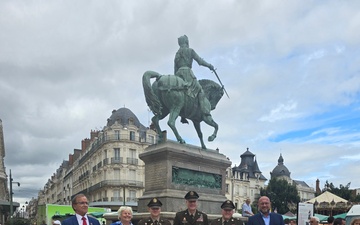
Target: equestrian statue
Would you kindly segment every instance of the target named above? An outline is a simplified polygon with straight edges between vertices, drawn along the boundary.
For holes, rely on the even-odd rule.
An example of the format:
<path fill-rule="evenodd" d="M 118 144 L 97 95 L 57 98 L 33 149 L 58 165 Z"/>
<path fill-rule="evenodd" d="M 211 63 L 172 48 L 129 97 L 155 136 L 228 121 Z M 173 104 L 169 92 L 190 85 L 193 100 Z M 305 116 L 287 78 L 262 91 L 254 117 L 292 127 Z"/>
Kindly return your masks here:
<path fill-rule="evenodd" d="M 221 86 L 215 82 L 207 79 L 197 80 L 192 70 L 192 63 L 194 59 L 199 65 L 207 67 L 219 78 L 213 66 L 198 56 L 198 55 L 193 49 L 189 48 L 189 42 L 187 36 L 185 35 L 178 38 L 178 42 L 180 47 L 175 56 L 174 75 L 162 75 L 153 71 L 146 71 L 143 76 L 142 81 L 146 101 L 150 109 L 154 114 L 152 122 L 159 136 L 159 142 L 162 142 L 164 138 L 158 122 L 170 114 L 167 125 L 171 128 L 179 143 L 185 143 L 184 139 L 180 136 L 175 125 L 176 120 L 180 115 L 182 123 L 188 123 L 186 119 L 190 119 L 192 121 L 200 140 L 202 149 L 206 149 L 199 123 L 203 121 L 214 128 L 213 134 L 208 137 L 208 141 L 213 141 L 216 137 L 218 129 L 218 125 L 213 119 L 210 113 L 216 106 L 223 95 L 225 90 L 219 79 Z M 152 78 L 157 79 L 151 84 Z"/>

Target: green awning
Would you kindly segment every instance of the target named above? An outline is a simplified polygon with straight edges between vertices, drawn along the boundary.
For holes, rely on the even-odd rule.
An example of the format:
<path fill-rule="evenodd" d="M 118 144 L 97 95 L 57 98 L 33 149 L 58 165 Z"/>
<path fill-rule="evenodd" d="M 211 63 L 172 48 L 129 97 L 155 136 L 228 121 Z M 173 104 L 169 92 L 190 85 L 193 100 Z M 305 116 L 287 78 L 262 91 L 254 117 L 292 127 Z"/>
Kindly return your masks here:
<path fill-rule="evenodd" d="M 102 217 L 105 212 L 90 212 L 92 213 L 87 213 L 96 218 L 102 218 Z"/>
<path fill-rule="evenodd" d="M 336 215 L 334 216 L 335 220 L 337 218 L 345 219 L 345 218 L 347 214 L 348 213 L 343 213 L 341 214 Z"/>
<path fill-rule="evenodd" d="M 318 218 L 319 218 L 320 221 L 327 221 L 327 219 L 329 216 L 318 214 L 317 215 L 316 212 L 314 216 Z"/>
<path fill-rule="evenodd" d="M 296 220 L 297 218 L 297 216 L 292 216 L 294 217 L 283 215 L 282 214 L 283 219 Z"/>

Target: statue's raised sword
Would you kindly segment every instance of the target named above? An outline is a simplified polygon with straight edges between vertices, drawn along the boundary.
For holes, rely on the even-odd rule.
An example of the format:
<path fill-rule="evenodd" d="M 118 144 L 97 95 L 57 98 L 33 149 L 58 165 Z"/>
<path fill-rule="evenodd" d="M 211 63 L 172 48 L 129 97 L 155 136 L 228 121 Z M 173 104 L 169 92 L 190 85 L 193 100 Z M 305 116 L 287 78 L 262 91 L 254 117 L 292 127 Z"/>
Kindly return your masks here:
<path fill-rule="evenodd" d="M 212 73 L 213 71 L 216 76 L 218 80 L 222 87 L 222 88 L 226 94 L 229 99 L 229 96 L 227 92 L 224 87 L 224 86 L 221 81 L 217 73 L 216 74 L 216 69 L 214 69 L 213 68 Z"/>

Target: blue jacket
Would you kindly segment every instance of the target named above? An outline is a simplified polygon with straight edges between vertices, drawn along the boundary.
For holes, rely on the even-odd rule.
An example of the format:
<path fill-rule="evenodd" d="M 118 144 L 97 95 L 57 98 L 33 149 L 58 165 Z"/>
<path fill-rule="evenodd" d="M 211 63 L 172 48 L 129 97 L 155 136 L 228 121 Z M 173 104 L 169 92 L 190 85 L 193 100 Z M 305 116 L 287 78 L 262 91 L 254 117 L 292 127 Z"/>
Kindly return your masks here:
<path fill-rule="evenodd" d="M 117 221 L 110 224 L 111 225 L 122 225 L 121 221 Z M 131 221 L 130 220 L 130 225 L 133 225 Z"/>
<path fill-rule="evenodd" d="M 62 225 L 81 225 L 83 224 L 78 224 L 78 222 L 76 216 L 71 216 L 71 217 L 67 219 L 62 222 Z M 90 224 L 87 225 L 100 225 L 100 223 L 97 219 L 91 218 L 93 217 L 88 216 L 88 219 Z"/>
<path fill-rule="evenodd" d="M 262 217 L 262 214 L 260 213 L 258 213 L 254 215 L 250 217 L 249 217 L 247 225 L 265 225 L 265 223 Z M 282 216 L 280 214 L 274 213 L 269 213 L 270 219 L 270 225 L 284 225 L 284 221 Z"/>

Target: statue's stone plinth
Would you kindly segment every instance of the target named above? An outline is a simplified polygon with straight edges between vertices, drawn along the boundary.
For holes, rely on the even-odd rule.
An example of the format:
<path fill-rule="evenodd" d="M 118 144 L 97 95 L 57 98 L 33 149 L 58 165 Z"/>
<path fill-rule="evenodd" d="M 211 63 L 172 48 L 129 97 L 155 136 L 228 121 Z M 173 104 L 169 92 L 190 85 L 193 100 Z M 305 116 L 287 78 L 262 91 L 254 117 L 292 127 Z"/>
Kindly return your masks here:
<path fill-rule="evenodd" d="M 204 150 L 198 147 L 186 144 L 182 144 L 172 141 L 167 141 L 163 143 L 150 146 L 139 156 L 145 163 L 145 190 L 142 197 L 139 198 L 138 212 L 147 212 L 147 205 L 151 198 L 158 197 L 163 204 L 162 209 L 163 212 L 177 212 L 186 208 L 184 197 L 188 191 L 195 191 L 200 195 L 198 210 L 211 214 L 218 214 L 222 203 L 226 200 L 225 195 L 225 182 L 226 170 L 232 163 L 222 154 L 214 150 Z"/>

